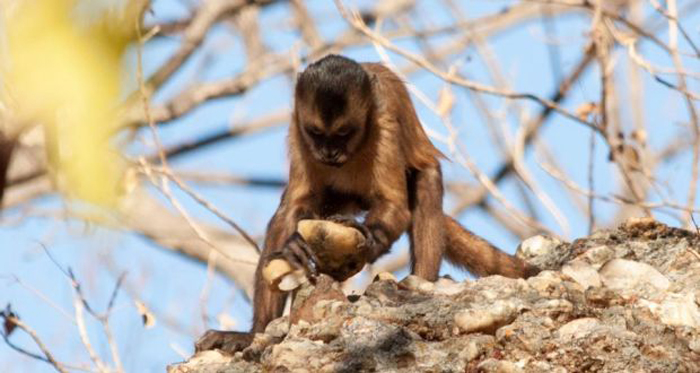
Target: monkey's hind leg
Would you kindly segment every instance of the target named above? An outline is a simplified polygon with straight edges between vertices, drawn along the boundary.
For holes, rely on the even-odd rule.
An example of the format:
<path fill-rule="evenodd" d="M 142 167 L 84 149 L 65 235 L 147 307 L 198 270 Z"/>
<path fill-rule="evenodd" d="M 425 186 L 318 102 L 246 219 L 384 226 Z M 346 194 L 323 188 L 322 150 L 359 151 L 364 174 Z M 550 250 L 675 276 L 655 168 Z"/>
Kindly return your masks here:
<path fill-rule="evenodd" d="M 443 253 L 444 241 L 444 226 L 442 206 L 443 190 L 441 172 L 438 166 L 417 172 L 408 180 L 414 187 L 411 197 L 412 206 L 412 220 L 409 235 L 411 246 L 411 258 L 412 274 L 419 276 L 430 281 L 437 280 Z"/>

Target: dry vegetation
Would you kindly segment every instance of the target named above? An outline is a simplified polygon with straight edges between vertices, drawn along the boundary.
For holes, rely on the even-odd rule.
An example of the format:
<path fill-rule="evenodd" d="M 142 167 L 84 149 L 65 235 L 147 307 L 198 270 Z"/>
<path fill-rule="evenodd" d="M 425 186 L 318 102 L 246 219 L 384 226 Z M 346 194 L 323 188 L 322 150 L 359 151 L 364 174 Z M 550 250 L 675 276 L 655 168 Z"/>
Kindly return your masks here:
<path fill-rule="evenodd" d="M 224 0 L 182 1 L 190 10 L 189 17 L 167 20 L 158 13 L 160 2 L 128 1 L 146 14 L 128 33 L 134 59 L 132 92 L 120 103 L 114 141 L 124 151 L 118 209 L 105 214 L 73 206 L 61 181 L 62 170 L 51 158 L 63 135 L 50 132 L 42 121 L 17 117 L 11 96 L 13 88 L 1 84 L 0 109 L 0 166 L 10 164 L 4 183 L 3 226 L 14 230 L 34 218 L 87 221 L 147 238 L 158 246 L 206 265 L 208 279 L 216 271 L 250 294 L 263 223 L 246 232 L 245 211 L 230 211 L 206 196 L 199 186 L 243 185 L 249 188 L 282 188 L 285 176 L 245 175 L 179 168 L 178 160 L 195 158 L 216 143 L 236 147 L 252 135 L 270 132 L 288 124 L 289 101 L 216 130 L 191 128 L 161 141 L 159 132 L 220 99 L 245 98 L 262 84 L 281 78 L 291 87 L 296 73 L 304 64 L 328 53 L 366 53 L 391 66 L 407 80 L 429 135 L 453 161 L 447 166 L 449 199 L 447 210 L 458 217 L 476 208 L 498 224 L 498 230 L 520 239 L 542 232 L 570 239 L 572 232 L 616 225 L 630 216 L 652 216 L 682 227 L 692 227 L 697 206 L 700 124 L 698 120 L 700 39 L 695 17 L 700 1 L 614 0 L 499 1 L 494 12 L 472 15 L 471 6 L 483 8 L 479 1 L 436 0 L 432 1 L 390 0 L 361 3 L 336 0 L 334 5 L 300 0 Z M 109 323 L 114 298 L 122 285 L 121 276 L 104 311 L 93 309 L 72 271 L 57 263 L 74 290 L 74 302 L 57 306 L 79 335 L 88 363 L 71 363 L 72 356 L 53 356 L 52 345 L 8 308 L 3 314 L 5 342 L 21 353 L 46 362 L 60 371 L 124 371 L 120 356 L 123 342 L 112 338 Z M 520 46 L 524 61 L 537 52 L 550 62 L 538 71 L 511 71 L 515 63 L 500 56 L 499 38 L 525 34 L 534 45 Z M 203 79 L 200 73 L 235 52 L 241 68 L 231 69 L 224 77 Z M 144 73 L 145 58 L 162 43 L 178 44 L 157 67 Z M 84 319 L 98 322 L 90 326 L 104 331 L 108 349 L 94 349 Z M 188 209 L 182 201 L 196 202 L 225 224 L 217 225 Z M 66 201 L 57 209 L 36 208 L 36 202 L 50 195 Z M 406 266 L 407 256 L 398 256 L 372 271 L 394 270 Z M 516 75 L 543 76 L 537 87 L 514 83 Z M 35 345 L 20 347 L 10 334 L 29 333 Z M 147 319 L 152 316 L 133 289 L 129 293 Z M 193 60 L 198 55 L 195 78 L 182 72 Z M 231 42 L 223 43 L 212 36 L 219 27 Z M 285 15 L 281 24 L 272 24 L 268 12 Z M 556 126 L 557 137 L 542 135 L 548 126 Z M 569 143 L 579 143 L 580 154 L 570 155 Z M 561 163 L 568 159 L 578 159 L 576 169 Z M 282 35 L 293 41 L 284 45 L 274 41 Z M 476 143 L 489 148 L 485 153 L 472 147 Z M 14 6 L 7 6 L 4 17 L 11 17 Z M 283 97 L 291 97 L 290 92 L 274 92 Z M 574 24 L 578 34 L 567 29 Z"/>

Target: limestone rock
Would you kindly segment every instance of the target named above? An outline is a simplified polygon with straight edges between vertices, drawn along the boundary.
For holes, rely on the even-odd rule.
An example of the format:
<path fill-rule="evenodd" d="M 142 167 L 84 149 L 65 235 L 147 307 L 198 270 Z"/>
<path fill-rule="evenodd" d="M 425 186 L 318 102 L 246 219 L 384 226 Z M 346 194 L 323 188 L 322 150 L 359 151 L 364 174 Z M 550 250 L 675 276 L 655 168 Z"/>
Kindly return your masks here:
<path fill-rule="evenodd" d="M 602 281 L 598 272 L 594 267 L 580 260 L 575 260 L 563 266 L 561 271 L 573 279 L 585 289 L 592 287 L 599 287 L 602 285 Z"/>
<path fill-rule="evenodd" d="M 700 261 L 691 251 L 700 252 L 700 237 L 696 233 L 666 226 L 648 219 L 629 221 L 616 229 L 598 231 L 588 237 L 567 243 L 541 236 L 524 242 L 519 255 L 534 264 L 545 263 L 543 272 L 526 280 L 491 276 L 472 281 L 456 282 L 446 278 L 433 283 L 411 276 L 398 282 L 393 276 L 380 275 L 365 291 L 348 300 L 333 279 L 322 277 L 299 288 L 291 316 L 273 321 L 245 352 L 226 357 L 215 351 L 201 352 L 186 362 L 169 366 L 169 372 L 515 372 L 697 372 L 700 365 Z"/>
<path fill-rule="evenodd" d="M 647 264 L 629 260 L 621 259 L 614 259 L 607 262 L 599 271 L 603 284 L 609 288 L 616 290 L 625 290 L 634 288 L 643 285 L 649 285 L 659 290 L 665 290 L 669 288 L 670 284 L 669 280 L 653 267 Z"/>
<path fill-rule="evenodd" d="M 589 334 L 594 330 L 600 326 L 600 322 L 597 318 L 587 317 L 573 320 L 562 326 L 558 329 L 559 337 L 563 339 L 576 339 L 585 337 Z"/>
<path fill-rule="evenodd" d="M 517 307 L 514 302 L 498 301 L 483 309 L 469 309 L 458 312 L 455 316 L 455 324 L 465 333 L 480 332 L 491 334 L 501 326 L 509 323 L 515 319 L 517 311 Z"/>
<path fill-rule="evenodd" d="M 664 299 L 659 303 L 643 300 L 640 303 L 648 307 L 651 312 L 660 319 L 661 322 L 670 326 L 686 326 L 697 329 L 700 328 L 700 309 L 693 293 L 679 294 L 670 293 L 665 295 Z"/>
<path fill-rule="evenodd" d="M 527 261 L 542 269 L 550 269 L 559 267 L 561 257 L 559 248 L 567 244 L 556 238 L 543 235 L 537 235 L 524 240 L 518 247 L 516 251 L 515 256 Z"/>

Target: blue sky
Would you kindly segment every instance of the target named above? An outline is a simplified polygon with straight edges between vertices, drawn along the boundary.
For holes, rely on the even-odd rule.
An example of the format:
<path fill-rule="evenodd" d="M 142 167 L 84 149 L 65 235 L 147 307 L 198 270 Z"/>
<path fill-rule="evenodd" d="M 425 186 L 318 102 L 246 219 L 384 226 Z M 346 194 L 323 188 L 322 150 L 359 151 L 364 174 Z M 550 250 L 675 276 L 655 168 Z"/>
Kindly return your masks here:
<path fill-rule="evenodd" d="M 53 303 L 72 314 L 72 291 L 68 282 L 40 247 L 44 244 L 60 264 L 73 269 L 96 309 L 103 309 L 119 274 L 127 271 L 125 290 L 119 295 L 112 323 L 127 372 L 163 371 L 165 364 L 180 360 L 176 349 L 191 353 L 193 336 L 203 331 L 199 305 L 200 291 L 207 281 L 205 266 L 171 254 L 134 235 L 101 229 L 81 222 L 30 216 L 17 225 L 0 225 L 0 307 L 9 302 L 24 320 L 35 328 L 61 360 L 88 362 L 74 325 L 30 288 L 46 296 Z M 291 80 L 282 76 L 264 82 L 241 97 L 213 101 L 161 128 L 162 140 L 169 145 L 290 107 Z M 178 169 L 215 171 L 237 175 L 286 178 L 285 127 L 208 147 L 173 163 Z M 548 96 L 554 90 L 554 80 L 546 43 L 548 36 L 538 20 L 491 39 L 489 44 L 513 90 Z M 196 80 L 215 80 L 232 76 L 246 65 L 240 42 L 227 26 L 219 25 L 210 32 L 202 48 L 156 97 L 156 102 L 163 102 Z M 620 92 L 623 128 L 630 129 L 633 110 L 643 110 L 651 148 L 658 149 L 669 139 L 687 132 L 687 115 L 681 96 L 657 84 L 644 72 L 644 107 L 630 108 L 627 92 Z M 199 191 L 250 232 L 259 236 L 277 204 L 281 190 L 228 187 L 196 186 Z M 553 116 L 540 136 L 579 185 L 585 186 L 590 130 L 561 116 Z M 486 127 L 464 89 L 455 86 L 457 105 L 452 119 L 469 154 L 486 174 L 492 174 L 500 162 Z M 562 71 L 567 72 L 579 59 L 590 27 L 589 18 L 571 15 L 555 21 Z M 249 327 L 250 309 L 232 283 L 216 275 L 207 307 L 211 317 L 225 311 L 236 320 L 239 331 Z M 587 220 L 577 212 L 558 182 L 541 170 L 531 152 L 526 158 L 530 171 L 571 222 L 571 239 L 587 234 Z M 289 16 L 286 5 L 274 5 L 262 13 L 266 45 L 278 52 L 288 50 L 300 37 L 287 27 Z M 460 217 L 464 225 L 511 253 L 519 242 L 483 213 L 474 208 Z M 663 166 L 658 178 L 665 181 L 677 201 L 685 201 L 691 160 L 688 156 Z M 346 27 L 330 1 L 315 0 L 307 2 L 325 38 L 331 38 Z M 597 100 L 599 89 L 597 67 L 593 67 L 573 90 L 565 107 L 573 112 L 580 103 Z M 599 194 L 614 192 L 614 168 L 607 162 L 608 148 L 597 138 L 595 183 Z M 155 70 L 179 46 L 177 37 L 164 37 L 148 45 L 143 62 L 147 73 Z M 21 357 L 4 345 L 0 345 L 0 370 L 52 371 L 47 365 Z M 172 20 L 188 16 L 187 1 L 156 0 L 148 21 Z M 492 84 L 483 60 L 469 47 L 456 57 L 466 60 L 462 72 L 476 81 Z M 495 13 L 514 2 L 504 1 L 468 1 L 461 7 L 468 18 Z M 154 329 L 144 330 L 128 294 L 136 294 L 155 310 L 159 321 Z M 444 83 L 425 71 L 410 76 L 410 82 L 434 100 Z M 436 10 L 437 1 L 427 1 L 420 4 L 421 22 L 427 25 L 449 24 L 452 15 Z M 222 223 L 180 192 L 175 195 L 194 217 L 225 227 Z M 443 163 L 447 180 L 474 182 L 473 176 L 456 162 Z M 413 98 L 423 123 L 443 135 L 447 133 L 437 117 Z M 380 59 L 372 46 L 348 49 L 344 54 L 362 61 L 374 61 Z M 670 60 L 647 43 L 640 50 L 653 63 L 671 67 Z M 61 201 L 53 196 L 36 201 L 33 211 L 60 211 Z M 102 356 L 108 356 L 107 347 L 96 323 L 88 326 Z M 502 191 L 521 209 L 516 185 L 512 180 L 501 184 Z M 597 214 L 604 223 L 615 210 L 613 205 L 597 202 Z M 551 215 L 538 206 L 542 223 L 561 234 Z M 696 15 L 682 21 L 697 39 L 700 18 Z M 629 67 L 618 49 L 616 72 L 624 80 Z M 532 116 L 540 107 L 526 100 L 515 102 Z M 514 132 L 522 123 L 510 114 L 501 120 Z M 485 102 L 495 109 L 503 108 L 503 99 L 484 96 Z M 23 346 L 32 346 L 26 337 L 17 332 L 12 339 Z M 467 275 L 446 266 L 443 272 L 463 280 Z M 418 53 L 414 42 L 403 40 L 396 44 Z M 686 69 L 697 71 L 698 59 L 687 59 Z M 407 61 L 389 52 L 393 62 L 404 67 Z M 662 221 L 679 224 L 661 213 L 656 215 Z M 404 240 L 395 246 L 395 253 L 406 247 Z M 697 80 L 690 79 L 691 89 L 698 90 Z M 449 196 L 445 205 L 449 209 L 453 200 Z M 687 43 L 681 43 L 682 50 L 689 50 Z M 435 142 L 447 154 L 447 147 Z M 20 212 L 11 211 L 8 220 Z M 19 277 L 24 287 L 13 280 Z"/>

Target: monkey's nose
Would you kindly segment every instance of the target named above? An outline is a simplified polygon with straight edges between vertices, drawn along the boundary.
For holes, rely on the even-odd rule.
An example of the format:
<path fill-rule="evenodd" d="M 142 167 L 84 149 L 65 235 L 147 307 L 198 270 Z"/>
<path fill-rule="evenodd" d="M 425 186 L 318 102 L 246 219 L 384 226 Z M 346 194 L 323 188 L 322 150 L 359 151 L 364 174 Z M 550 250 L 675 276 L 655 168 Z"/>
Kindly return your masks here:
<path fill-rule="evenodd" d="M 330 160 L 337 159 L 340 153 L 338 149 L 334 149 L 326 148 L 327 149 L 323 149 L 322 153 L 324 157 Z"/>

